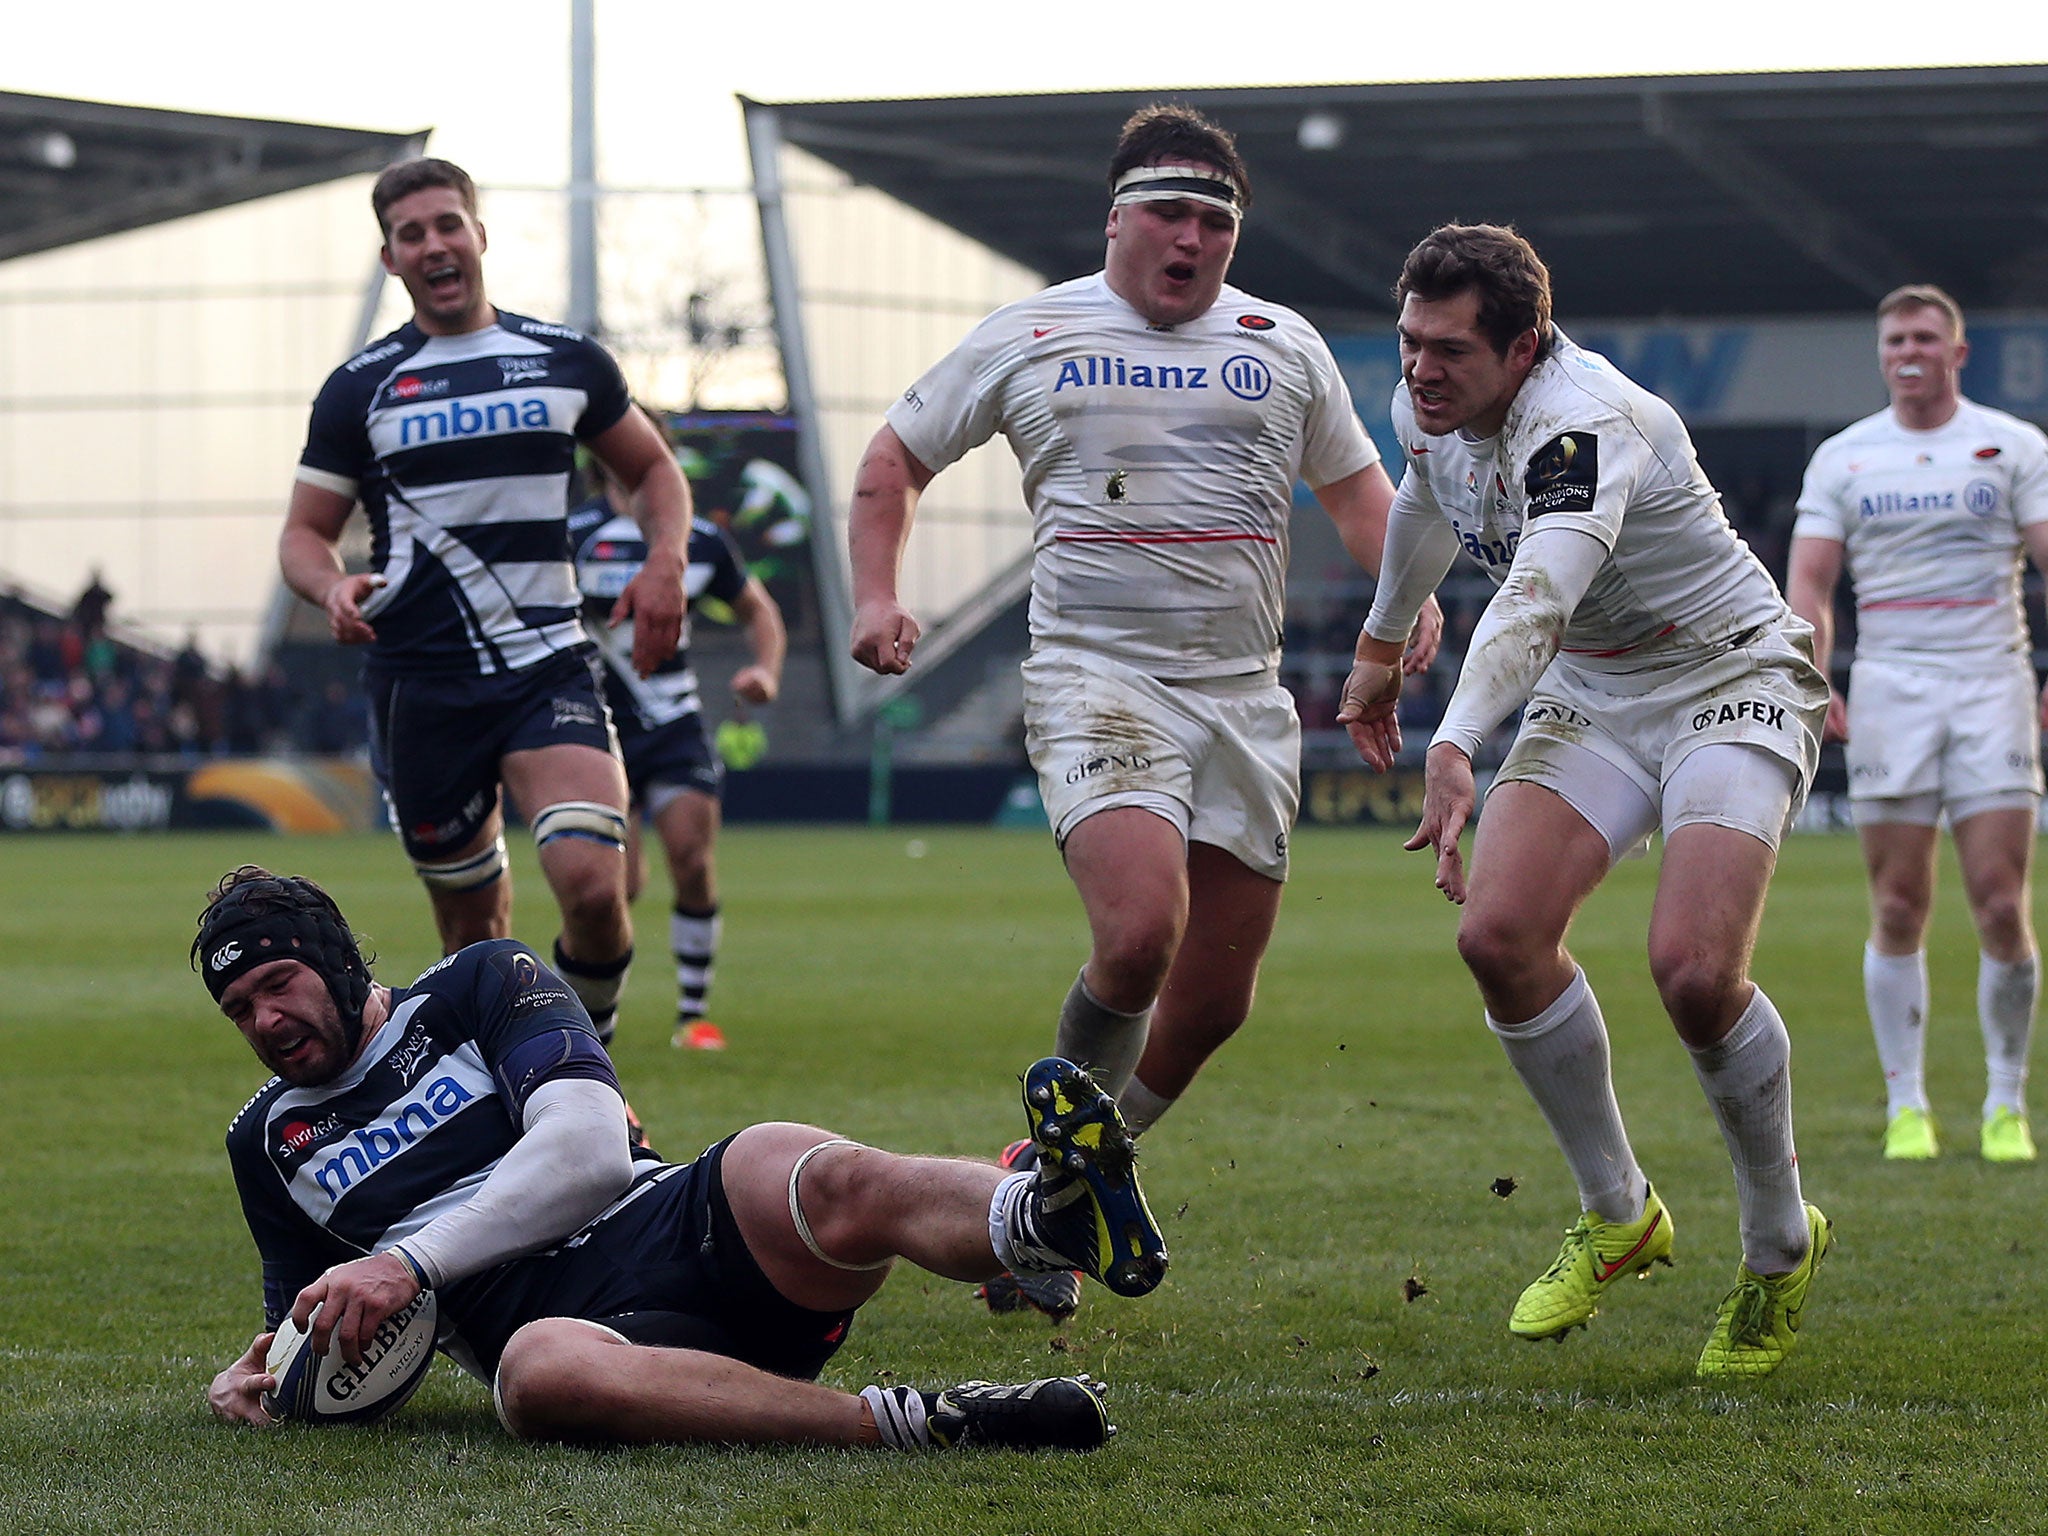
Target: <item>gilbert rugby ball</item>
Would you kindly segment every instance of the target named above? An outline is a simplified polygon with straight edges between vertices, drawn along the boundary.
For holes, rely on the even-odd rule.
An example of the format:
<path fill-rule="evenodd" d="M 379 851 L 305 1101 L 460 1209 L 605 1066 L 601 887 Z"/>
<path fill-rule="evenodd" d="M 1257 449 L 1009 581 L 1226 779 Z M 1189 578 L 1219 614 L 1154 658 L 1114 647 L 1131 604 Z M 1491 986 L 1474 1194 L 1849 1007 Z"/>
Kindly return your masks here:
<path fill-rule="evenodd" d="M 369 1423 L 402 1406 L 425 1377 L 433 1361 L 438 1315 L 434 1292 L 426 1290 L 381 1325 L 365 1349 L 362 1363 L 350 1366 L 337 1351 L 318 1356 L 309 1349 L 309 1335 L 295 1327 L 288 1316 L 277 1330 L 266 1356 L 266 1370 L 278 1380 L 274 1390 L 263 1395 L 263 1407 L 276 1418 L 316 1423 Z"/>

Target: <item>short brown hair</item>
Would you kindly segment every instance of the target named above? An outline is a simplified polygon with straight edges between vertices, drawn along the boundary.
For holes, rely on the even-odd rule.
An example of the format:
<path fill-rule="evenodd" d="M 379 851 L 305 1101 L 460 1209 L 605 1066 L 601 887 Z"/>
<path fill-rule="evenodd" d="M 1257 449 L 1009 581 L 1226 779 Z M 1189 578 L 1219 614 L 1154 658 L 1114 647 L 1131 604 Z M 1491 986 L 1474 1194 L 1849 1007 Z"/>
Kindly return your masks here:
<path fill-rule="evenodd" d="M 1519 335 L 1532 329 L 1538 334 L 1538 360 L 1549 354 L 1552 338 L 1552 302 L 1548 269 L 1529 242 L 1510 226 L 1446 224 L 1431 232 L 1409 252 L 1393 292 L 1397 310 L 1410 295 L 1430 303 L 1450 299 L 1470 289 L 1480 294 L 1477 327 L 1501 357 Z"/>
<path fill-rule="evenodd" d="M 1138 110 L 1124 123 L 1106 178 L 1112 193 L 1123 174 L 1135 167 L 1154 164 L 1171 158 L 1197 161 L 1223 172 L 1237 184 L 1239 210 L 1250 208 L 1251 188 L 1248 170 L 1238 150 L 1234 136 L 1193 108 L 1173 103 L 1153 103 Z"/>
<path fill-rule="evenodd" d="M 1949 320 L 1953 341 L 1962 342 L 1965 338 L 1965 323 L 1963 313 L 1957 301 L 1943 289 L 1933 284 L 1907 284 L 1894 289 L 1879 301 L 1876 311 L 1878 319 L 1909 309 L 1926 307 L 1941 310 Z"/>
<path fill-rule="evenodd" d="M 456 191 L 472 217 L 477 213 L 476 187 L 468 173 L 451 161 L 430 157 L 419 157 L 395 163 L 381 173 L 372 189 L 371 200 L 382 233 L 388 240 L 390 228 L 386 215 L 391 206 L 418 191 L 432 187 L 445 187 Z"/>

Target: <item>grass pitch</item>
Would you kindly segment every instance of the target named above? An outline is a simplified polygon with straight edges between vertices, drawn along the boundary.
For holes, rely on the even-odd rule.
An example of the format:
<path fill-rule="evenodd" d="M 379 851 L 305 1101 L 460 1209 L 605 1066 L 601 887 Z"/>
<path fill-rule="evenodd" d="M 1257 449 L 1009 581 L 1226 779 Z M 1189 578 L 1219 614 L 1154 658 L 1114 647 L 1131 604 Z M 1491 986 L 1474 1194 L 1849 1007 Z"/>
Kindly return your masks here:
<path fill-rule="evenodd" d="M 317 877 L 334 891 L 399 982 L 435 958 L 424 899 L 388 838 L 7 838 L 0 854 L 0 1529 L 12 1532 L 1012 1532 L 1640 1532 L 2037 1530 L 2047 1442 L 2043 1168 L 1990 1168 L 1973 1155 L 1982 1055 L 1974 1019 L 1975 949 L 1950 866 L 1932 940 L 1931 1082 L 1951 1151 L 1932 1166 L 1888 1166 L 1876 1156 L 1883 1100 L 1860 1001 L 1863 886 L 1850 838 L 1797 837 L 1786 848 L 1756 968 L 1795 1036 L 1795 1110 L 1808 1193 L 1838 1224 L 1797 1357 L 1774 1377 L 1739 1389 L 1702 1387 L 1691 1367 L 1738 1259 L 1731 1177 L 1719 1135 L 1648 983 L 1642 948 L 1655 860 L 1625 864 L 1584 914 L 1574 944 L 1604 1000 L 1623 1112 L 1677 1224 L 1679 1268 L 1612 1292 L 1601 1318 L 1562 1346 L 1520 1344 L 1504 1328 L 1514 1294 L 1549 1261 L 1577 1206 L 1561 1159 L 1481 1022 L 1426 863 L 1385 833 L 1306 830 L 1253 1021 L 1145 1143 L 1148 1185 L 1174 1248 L 1173 1276 L 1154 1298 L 1125 1303 L 1096 1288 L 1071 1324 L 988 1316 L 959 1288 L 905 1269 L 866 1310 L 825 1379 L 839 1386 L 1090 1371 L 1109 1380 L 1121 1436 L 1093 1457 L 523 1447 L 498 1431 L 485 1392 L 445 1361 L 395 1420 L 369 1431 L 234 1432 L 207 1418 L 203 1388 L 258 1327 L 259 1285 L 219 1144 L 261 1071 L 184 963 L 195 911 L 218 872 L 247 858 Z M 662 891 L 642 898 L 643 945 L 617 1048 L 625 1084 L 661 1148 L 680 1157 L 752 1119 L 805 1118 L 893 1148 L 990 1156 L 1018 1131 L 1015 1074 L 1050 1046 L 1052 1017 L 1086 946 L 1078 906 L 1044 837 L 980 830 L 735 829 L 720 848 L 728 932 L 713 1003 L 732 1046 L 723 1055 L 672 1052 Z M 544 952 L 554 925 L 528 848 L 517 849 L 518 934 Z"/>

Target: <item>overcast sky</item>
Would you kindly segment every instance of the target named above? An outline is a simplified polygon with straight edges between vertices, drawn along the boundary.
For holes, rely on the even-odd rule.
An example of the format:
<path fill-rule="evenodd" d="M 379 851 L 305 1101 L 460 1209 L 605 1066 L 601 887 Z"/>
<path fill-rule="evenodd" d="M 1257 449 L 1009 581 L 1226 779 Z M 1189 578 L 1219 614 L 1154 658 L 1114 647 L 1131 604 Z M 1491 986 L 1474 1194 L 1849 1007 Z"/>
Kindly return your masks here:
<path fill-rule="evenodd" d="M 1088 12 L 1090 26 L 1059 32 L 1038 19 L 1076 15 L 1080 7 L 966 6 L 955 0 L 899 0 L 887 6 L 804 0 L 729 3 L 682 0 L 597 0 L 600 178 L 616 184 L 735 186 L 746 175 L 735 92 L 765 100 L 1563 75 L 1703 72 L 2048 61 L 2048 7 L 1958 0 L 1940 6 L 1725 0 L 1710 5 L 1584 0 L 1567 7 L 1473 0 L 1465 4 L 1393 6 L 1311 0 L 1185 0 L 1170 6 L 1124 4 Z M 88 6 L 5 0 L 0 89 L 193 110 L 391 129 L 436 128 L 434 147 L 489 184 L 558 184 L 566 175 L 569 0 L 495 0 L 484 6 L 348 6 L 292 0 L 103 0 Z"/>

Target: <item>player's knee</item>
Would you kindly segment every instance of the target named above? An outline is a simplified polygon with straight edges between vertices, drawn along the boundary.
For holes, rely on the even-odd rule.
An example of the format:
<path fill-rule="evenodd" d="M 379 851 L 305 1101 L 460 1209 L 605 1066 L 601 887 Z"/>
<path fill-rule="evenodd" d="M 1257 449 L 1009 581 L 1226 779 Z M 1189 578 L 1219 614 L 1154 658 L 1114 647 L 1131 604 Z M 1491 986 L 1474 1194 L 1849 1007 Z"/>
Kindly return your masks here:
<path fill-rule="evenodd" d="M 840 1254 L 859 1244 L 871 1227 L 873 1195 L 888 1183 L 884 1166 L 890 1155 L 849 1141 L 809 1160 L 801 1181 L 801 1205 L 813 1235 L 828 1254 Z"/>
<path fill-rule="evenodd" d="M 1878 887 L 1873 891 L 1871 901 L 1873 929 L 1886 953 L 1906 953 L 1918 948 L 1924 935 L 1928 916 L 1928 907 L 1916 894 Z"/>
<path fill-rule="evenodd" d="M 602 1386 L 601 1374 L 588 1368 L 590 1341 L 588 1326 L 568 1318 L 544 1318 L 527 1324 L 513 1334 L 502 1352 L 493 1388 L 498 1417 L 511 1434 L 529 1440 L 574 1438 L 581 1423 L 580 1410 L 587 1409 Z"/>
<path fill-rule="evenodd" d="M 1106 983 L 1107 990 L 1097 989 L 1104 1004 L 1129 1011 L 1146 1006 L 1157 993 L 1171 965 L 1181 935 L 1180 926 L 1165 914 L 1138 914 L 1097 934 L 1090 971 Z"/>
<path fill-rule="evenodd" d="M 1649 955 L 1653 979 L 1668 1014 L 1687 1038 L 1712 1038 L 1712 1026 L 1731 1016 L 1733 1002 L 1747 981 L 1746 970 L 1737 957 L 1712 954 L 1691 943 L 1653 944 Z"/>
<path fill-rule="evenodd" d="M 1979 898 L 1973 904 L 1973 914 L 1983 948 L 2000 953 L 2011 953 L 2030 946 L 2030 915 L 2018 892 L 2001 890 Z"/>
<path fill-rule="evenodd" d="M 1501 916 L 1469 907 L 1460 922 L 1456 937 L 1456 945 L 1460 956 L 1482 988 L 1508 984 L 1519 978 L 1529 966 L 1528 940 Z"/>
<path fill-rule="evenodd" d="M 537 847 L 542 851 L 544 870 L 568 925 L 583 931 L 614 924 L 623 916 L 627 900 L 626 817 L 615 809 L 597 802 L 562 802 L 545 809 L 534 818 L 533 830 Z"/>

